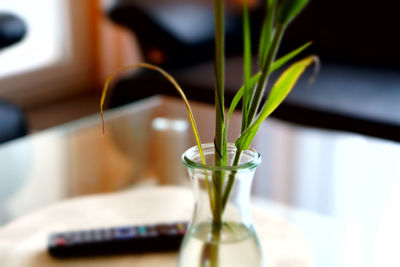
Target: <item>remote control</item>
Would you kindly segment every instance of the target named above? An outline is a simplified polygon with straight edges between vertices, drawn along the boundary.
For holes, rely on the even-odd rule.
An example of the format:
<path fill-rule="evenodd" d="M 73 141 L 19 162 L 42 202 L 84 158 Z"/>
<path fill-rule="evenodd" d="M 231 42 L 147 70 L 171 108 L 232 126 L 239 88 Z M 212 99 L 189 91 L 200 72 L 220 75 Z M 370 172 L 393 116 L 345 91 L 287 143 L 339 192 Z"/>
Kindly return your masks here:
<path fill-rule="evenodd" d="M 178 223 L 147 225 L 129 226 L 77 231 L 54 233 L 49 236 L 48 250 L 51 256 L 58 258 L 64 258 L 108 255 L 117 254 L 174 251 L 178 250 L 188 226 L 187 222 L 178 222 Z"/>

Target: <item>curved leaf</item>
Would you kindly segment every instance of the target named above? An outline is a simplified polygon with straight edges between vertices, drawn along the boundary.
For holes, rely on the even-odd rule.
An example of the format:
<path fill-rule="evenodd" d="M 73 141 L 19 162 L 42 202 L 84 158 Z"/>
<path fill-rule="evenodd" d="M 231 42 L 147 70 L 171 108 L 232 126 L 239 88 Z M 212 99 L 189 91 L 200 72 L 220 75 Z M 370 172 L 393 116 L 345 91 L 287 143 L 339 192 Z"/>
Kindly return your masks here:
<path fill-rule="evenodd" d="M 134 64 L 120 68 L 108 77 L 104 86 L 102 93 L 100 104 L 100 110 L 102 122 L 102 128 L 104 134 L 104 122 L 103 107 L 108 89 L 110 84 L 114 77 L 123 72 L 129 70 L 136 68 L 145 68 L 159 72 L 162 75 L 173 85 L 180 95 L 185 104 L 191 124 L 201 158 L 203 164 L 205 164 L 204 154 L 202 150 L 200 138 L 195 120 L 190 106 L 185 94 L 182 89 L 173 77 L 168 73 L 159 67 L 151 64 L 145 63 L 138 63 Z"/>
<path fill-rule="evenodd" d="M 287 24 L 291 22 L 304 8 L 307 4 L 308 4 L 309 0 L 282 0 L 280 4 L 280 6 L 277 13 L 277 19 L 278 23 L 283 24 Z"/>
<path fill-rule="evenodd" d="M 290 52 L 284 56 L 281 57 L 274 62 L 271 67 L 270 73 L 274 72 L 296 56 L 307 48 L 312 44 L 311 40 L 310 42 L 308 42 L 302 46 Z"/>
<path fill-rule="evenodd" d="M 236 140 L 235 144 L 239 149 L 244 150 L 248 149 L 258 129 L 263 121 L 279 106 L 289 93 L 292 89 L 300 77 L 304 72 L 308 66 L 317 61 L 316 56 L 310 56 L 297 62 L 292 65 L 281 75 L 272 88 L 267 100 L 254 123 Z"/>
<path fill-rule="evenodd" d="M 242 98 L 244 94 L 245 90 L 245 85 L 243 85 L 238 91 L 235 95 L 231 103 L 228 113 L 226 121 L 226 123 L 223 128 L 223 135 L 226 136 L 227 136 L 227 130 L 230 119 L 238 104 Z M 259 80 L 261 76 L 261 72 L 259 72 L 254 75 L 254 76 L 250 78 L 249 85 L 250 88 L 252 88 L 256 85 Z"/>
<path fill-rule="evenodd" d="M 256 127 L 255 127 L 250 131 L 248 130 L 244 133 L 235 141 L 235 145 L 237 149 L 241 151 L 246 150 L 250 147 L 251 143 L 259 129 L 259 126 Z"/>
<path fill-rule="evenodd" d="M 245 86 L 243 85 L 238 91 L 234 97 L 231 103 L 227 117 L 227 121 L 226 125 L 227 125 L 229 121 L 231 116 L 236 108 L 238 104 L 242 98 L 245 91 Z M 261 72 L 259 72 L 250 78 L 249 83 L 249 88 L 251 88 L 255 86 L 260 78 L 261 74 Z"/>
<path fill-rule="evenodd" d="M 100 111 L 102 123 L 103 134 L 105 130 L 103 108 L 109 86 L 113 79 L 118 75 L 126 71 L 131 70 L 135 68 L 144 68 L 156 71 L 162 75 L 173 85 L 180 95 L 185 104 L 188 114 L 199 151 L 202 163 L 205 165 L 206 164 L 198 130 L 190 105 L 182 89 L 176 81 L 171 75 L 161 68 L 151 64 L 145 63 L 138 63 L 123 67 L 119 69 L 110 75 L 108 77 L 104 86 L 101 97 L 100 106 Z M 214 197 L 211 189 L 211 185 L 207 179 L 205 179 L 206 183 L 207 190 L 210 197 L 210 204 L 212 211 L 214 208 Z"/>

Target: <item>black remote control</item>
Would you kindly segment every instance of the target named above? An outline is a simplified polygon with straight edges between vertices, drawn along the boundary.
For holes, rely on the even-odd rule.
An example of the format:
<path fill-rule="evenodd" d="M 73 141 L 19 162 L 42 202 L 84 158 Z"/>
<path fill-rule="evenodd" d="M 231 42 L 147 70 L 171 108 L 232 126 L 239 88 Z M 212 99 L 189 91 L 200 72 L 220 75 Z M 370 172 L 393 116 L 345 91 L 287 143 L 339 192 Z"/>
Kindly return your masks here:
<path fill-rule="evenodd" d="M 48 248 L 50 255 L 57 258 L 64 258 L 108 255 L 117 254 L 174 251 L 178 250 L 188 226 L 187 222 L 179 222 L 177 223 L 147 225 L 129 226 L 77 231 L 54 233 L 50 235 L 49 239 Z"/>

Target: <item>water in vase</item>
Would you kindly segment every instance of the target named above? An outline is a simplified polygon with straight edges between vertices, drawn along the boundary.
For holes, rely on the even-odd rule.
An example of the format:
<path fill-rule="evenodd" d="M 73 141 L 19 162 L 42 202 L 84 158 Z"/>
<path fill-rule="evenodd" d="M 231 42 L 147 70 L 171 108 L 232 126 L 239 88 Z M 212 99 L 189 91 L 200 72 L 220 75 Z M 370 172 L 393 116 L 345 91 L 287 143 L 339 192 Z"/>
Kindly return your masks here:
<path fill-rule="evenodd" d="M 253 230 L 248 228 L 244 224 L 232 223 L 225 223 L 217 238 L 212 236 L 211 223 L 202 223 L 191 229 L 184 241 L 182 247 L 182 252 L 179 261 L 179 266 L 184 267 L 263 267 L 261 252 L 258 241 Z"/>

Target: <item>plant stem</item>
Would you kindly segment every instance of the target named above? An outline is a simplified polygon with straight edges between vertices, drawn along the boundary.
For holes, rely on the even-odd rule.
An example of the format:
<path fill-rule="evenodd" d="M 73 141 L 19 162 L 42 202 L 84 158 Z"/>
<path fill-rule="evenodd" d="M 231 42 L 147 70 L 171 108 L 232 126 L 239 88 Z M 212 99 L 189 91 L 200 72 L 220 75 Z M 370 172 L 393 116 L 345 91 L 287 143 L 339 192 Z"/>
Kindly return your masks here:
<path fill-rule="evenodd" d="M 202 249 L 202 251 L 200 261 L 201 267 L 218 267 L 219 265 L 219 260 L 218 256 L 219 252 L 220 232 L 221 231 L 215 231 L 217 232 L 212 231 L 212 235 L 211 242 L 207 242 L 203 244 Z"/>
<path fill-rule="evenodd" d="M 219 251 L 220 233 L 220 229 L 217 230 L 219 231 L 212 232 L 212 243 L 210 249 L 210 267 L 218 267 L 219 265 Z"/>
<path fill-rule="evenodd" d="M 221 176 L 222 178 L 221 172 L 216 172 L 213 178 L 215 183 L 218 181 L 218 183 L 219 184 L 214 184 L 214 191 L 215 189 L 214 196 L 215 196 L 214 201 L 214 209 L 212 221 L 212 226 L 213 232 L 216 232 L 220 230 L 222 226 L 222 195 L 223 197 L 222 191 L 222 187 Z"/>
<path fill-rule="evenodd" d="M 223 195 L 222 204 L 222 212 L 223 212 L 225 208 L 232 190 L 235 179 L 236 171 L 231 171 L 233 172 L 229 174 L 229 177 L 228 182 Z M 233 161 L 232 166 L 236 166 L 239 164 L 240 158 L 242 151 L 238 149 L 235 154 L 234 160 Z"/>
<path fill-rule="evenodd" d="M 222 159 L 223 157 L 223 139 L 224 141 L 223 131 L 222 127 L 223 127 L 225 121 L 224 102 L 224 78 L 225 74 L 224 57 L 224 50 L 225 46 L 224 41 L 224 0 L 214 0 L 215 6 L 214 8 L 215 12 L 215 80 L 215 120 L 215 137 L 214 142 L 218 153 L 215 153 L 216 157 Z"/>
<path fill-rule="evenodd" d="M 216 81 L 215 88 L 215 136 L 214 140 L 215 152 L 215 159 L 214 157 L 215 166 L 221 166 L 225 164 L 226 160 L 226 153 L 225 149 L 226 145 L 226 138 L 223 133 L 223 127 L 225 122 L 224 103 L 224 28 L 224 0 L 215 0 L 214 3 L 215 31 L 215 76 Z M 222 211 L 221 207 L 222 203 L 222 183 L 223 172 L 215 172 L 213 176 L 214 196 L 213 230 L 218 231 L 221 229 L 222 221 Z"/>
<path fill-rule="evenodd" d="M 272 63 L 275 59 L 279 44 L 282 38 L 286 26 L 282 24 L 278 24 L 275 31 L 274 38 L 272 42 L 271 47 L 268 54 L 264 68 L 262 70 L 261 76 L 251 101 L 250 109 L 247 122 L 246 129 L 251 124 L 255 116 L 260 104 L 263 95 L 268 82 L 269 73 L 271 68 Z"/>

